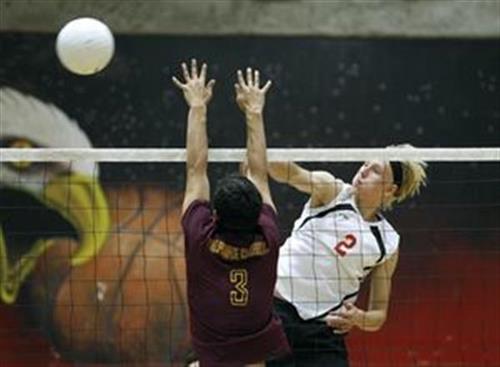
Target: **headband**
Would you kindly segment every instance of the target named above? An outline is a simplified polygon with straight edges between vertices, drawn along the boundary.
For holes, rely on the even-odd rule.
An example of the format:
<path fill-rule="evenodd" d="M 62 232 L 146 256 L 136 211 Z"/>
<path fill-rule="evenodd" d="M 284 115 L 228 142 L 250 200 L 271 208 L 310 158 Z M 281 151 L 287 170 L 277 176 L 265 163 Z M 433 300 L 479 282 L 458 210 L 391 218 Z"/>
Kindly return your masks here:
<path fill-rule="evenodd" d="M 394 180 L 394 184 L 398 186 L 398 188 L 400 188 L 402 184 L 403 180 L 403 171 L 401 162 L 397 161 L 391 161 L 390 164 L 392 171 Z"/>

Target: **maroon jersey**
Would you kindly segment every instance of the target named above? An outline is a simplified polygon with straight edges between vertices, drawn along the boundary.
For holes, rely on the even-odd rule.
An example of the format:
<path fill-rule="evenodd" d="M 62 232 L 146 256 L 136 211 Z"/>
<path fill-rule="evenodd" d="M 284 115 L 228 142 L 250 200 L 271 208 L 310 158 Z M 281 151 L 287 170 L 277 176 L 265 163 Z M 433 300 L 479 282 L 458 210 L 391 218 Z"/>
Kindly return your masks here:
<path fill-rule="evenodd" d="M 233 234 L 218 235 L 217 230 L 217 223 L 208 202 L 196 200 L 189 207 L 181 220 L 185 237 L 188 295 L 193 346 L 203 366 L 229 366 L 262 361 L 274 355 L 282 355 L 290 350 L 279 319 L 273 312 L 273 292 L 276 280 L 276 269 L 279 250 L 279 232 L 276 215 L 272 207 L 264 203 L 261 211 L 256 235 L 244 236 Z"/>

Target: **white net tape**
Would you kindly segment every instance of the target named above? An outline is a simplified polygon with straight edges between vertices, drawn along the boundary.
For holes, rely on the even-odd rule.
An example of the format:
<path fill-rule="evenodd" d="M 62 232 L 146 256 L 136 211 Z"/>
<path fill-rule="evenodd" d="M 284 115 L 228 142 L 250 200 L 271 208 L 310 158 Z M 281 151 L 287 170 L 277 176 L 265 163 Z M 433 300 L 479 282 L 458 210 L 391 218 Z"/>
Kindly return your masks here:
<path fill-rule="evenodd" d="M 389 148 L 269 148 L 268 153 L 268 160 L 273 161 L 285 160 L 292 161 L 329 162 L 357 162 L 376 159 L 387 160 L 415 160 L 447 162 L 465 162 L 469 161 L 496 162 L 500 161 L 500 148 L 419 148 L 411 149 Z M 13 148 L 2 148 L 0 152 L 0 161 L 30 161 L 34 162 L 53 161 L 83 161 L 106 162 L 184 162 L 186 158 L 186 149 L 126 148 L 39 148 L 35 149 Z M 219 149 L 209 149 L 209 162 L 239 162 L 245 157 L 245 149 L 237 148 Z"/>

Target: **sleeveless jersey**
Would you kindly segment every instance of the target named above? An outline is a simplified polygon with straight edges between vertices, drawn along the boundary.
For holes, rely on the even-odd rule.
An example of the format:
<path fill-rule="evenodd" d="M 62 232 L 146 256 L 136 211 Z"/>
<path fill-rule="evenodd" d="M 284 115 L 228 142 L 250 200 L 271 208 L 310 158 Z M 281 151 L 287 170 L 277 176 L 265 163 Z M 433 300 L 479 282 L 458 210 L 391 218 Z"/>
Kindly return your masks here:
<path fill-rule="evenodd" d="M 289 353 L 289 346 L 280 319 L 273 313 L 273 294 L 276 278 L 276 268 L 280 244 L 276 213 L 270 205 L 263 204 L 258 221 L 258 228 L 250 243 L 246 243 L 241 235 L 234 233 L 226 233 L 223 237 L 218 234 L 218 223 L 208 201 L 194 200 L 183 215 L 182 222 L 185 238 L 185 250 L 187 269 L 187 288 L 192 344 L 202 366 L 229 366 L 253 363 L 275 356 Z"/>
<path fill-rule="evenodd" d="M 355 203 L 352 185 L 344 184 L 342 190 L 332 202 L 324 206 L 312 208 L 309 200 L 305 205 L 300 217 L 296 221 L 290 236 L 280 250 L 278 266 L 278 277 L 276 289 L 283 298 L 295 306 L 300 316 L 305 320 L 324 317 L 331 311 L 339 309 L 344 301 L 355 302 L 362 282 L 372 269 L 385 261 L 397 251 L 399 240 L 399 235 L 385 218 L 379 216 L 377 222 L 368 222 L 364 220 Z"/>

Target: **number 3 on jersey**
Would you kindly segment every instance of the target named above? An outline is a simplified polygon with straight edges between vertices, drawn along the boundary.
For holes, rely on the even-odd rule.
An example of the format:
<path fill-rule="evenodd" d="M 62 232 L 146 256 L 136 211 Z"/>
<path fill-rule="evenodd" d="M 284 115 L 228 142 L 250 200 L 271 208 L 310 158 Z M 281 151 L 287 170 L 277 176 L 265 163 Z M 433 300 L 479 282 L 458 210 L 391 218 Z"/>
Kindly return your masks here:
<path fill-rule="evenodd" d="M 234 284 L 234 290 L 230 290 L 230 305 L 238 307 L 245 307 L 248 303 L 249 292 L 247 287 L 248 279 L 248 273 L 246 269 L 232 269 L 229 274 L 229 279 L 231 284 Z"/>
<path fill-rule="evenodd" d="M 344 239 L 338 243 L 337 244 L 334 248 L 337 253 L 341 256 L 345 256 L 347 252 L 347 250 L 352 248 L 353 247 L 354 247 L 357 242 L 357 240 L 355 236 L 351 234 L 347 234 Z"/>

